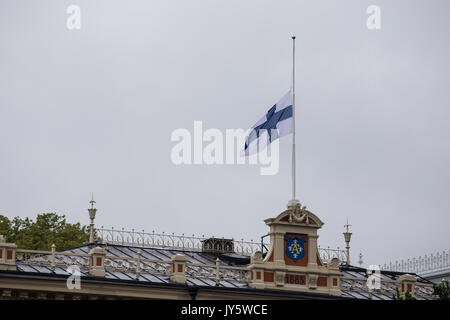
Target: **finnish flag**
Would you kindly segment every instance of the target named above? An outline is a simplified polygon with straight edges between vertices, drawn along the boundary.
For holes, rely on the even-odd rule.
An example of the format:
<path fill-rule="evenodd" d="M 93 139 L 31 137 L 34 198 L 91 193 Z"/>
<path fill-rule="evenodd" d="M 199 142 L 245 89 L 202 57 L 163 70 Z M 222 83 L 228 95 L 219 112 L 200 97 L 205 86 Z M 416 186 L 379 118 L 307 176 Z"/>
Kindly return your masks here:
<path fill-rule="evenodd" d="M 267 111 L 266 115 L 259 120 L 255 125 L 250 128 L 246 137 L 244 150 L 245 156 L 252 155 L 264 149 L 273 141 L 288 134 L 292 133 L 293 110 L 292 109 L 292 95 L 290 90 L 273 106 Z"/>

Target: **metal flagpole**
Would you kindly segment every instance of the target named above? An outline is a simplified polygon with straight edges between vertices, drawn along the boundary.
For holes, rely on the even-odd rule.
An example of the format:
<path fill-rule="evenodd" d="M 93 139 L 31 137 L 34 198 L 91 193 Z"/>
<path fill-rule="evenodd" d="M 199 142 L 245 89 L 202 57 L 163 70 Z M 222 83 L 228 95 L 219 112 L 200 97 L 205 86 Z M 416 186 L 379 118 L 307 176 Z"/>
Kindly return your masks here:
<path fill-rule="evenodd" d="M 296 37 L 292 35 L 293 45 L 293 56 L 292 69 L 293 67 L 292 74 L 292 107 L 293 123 L 292 152 L 292 199 L 289 203 L 290 205 L 294 205 L 300 202 L 296 198 L 296 146 L 295 115 L 295 41 Z"/>

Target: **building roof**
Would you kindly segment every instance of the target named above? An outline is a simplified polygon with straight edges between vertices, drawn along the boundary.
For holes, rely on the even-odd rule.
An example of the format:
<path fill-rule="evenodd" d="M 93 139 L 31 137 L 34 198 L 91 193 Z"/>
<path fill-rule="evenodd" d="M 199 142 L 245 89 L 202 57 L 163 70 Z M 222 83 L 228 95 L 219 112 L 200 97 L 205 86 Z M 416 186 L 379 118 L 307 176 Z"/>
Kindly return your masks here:
<path fill-rule="evenodd" d="M 251 291 L 258 290 L 249 287 L 243 271 L 239 268 L 244 269 L 250 262 L 250 257 L 241 254 L 231 253 L 216 254 L 191 250 L 182 250 L 170 248 L 142 247 L 119 245 L 91 244 L 64 251 L 64 255 L 56 255 L 56 263 L 53 269 L 49 261 L 49 255 L 40 255 L 30 259 L 25 256 L 17 258 L 17 272 L 29 276 L 42 276 L 50 278 L 70 275 L 65 266 L 69 264 L 87 265 L 82 261 L 93 247 L 101 246 L 107 250 L 107 257 L 105 264 L 105 277 L 96 279 L 100 281 L 112 281 L 116 283 L 136 283 L 152 285 L 170 286 L 169 272 L 163 261 L 170 261 L 171 257 L 177 254 L 185 255 L 190 266 L 186 273 L 186 286 L 192 287 L 210 288 L 216 290 L 226 289 L 244 291 Z M 366 284 L 366 269 L 343 264 L 339 266 L 342 273 L 340 285 L 343 298 L 357 299 L 390 300 L 395 293 L 395 289 L 398 285 L 397 281 L 403 272 L 381 271 L 381 288 L 370 292 Z M 416 286 L 416 298 L 421 299 L 427 299 L 431 298 L 429 287 Z M 136 259 L 139 254 L 143 262 L 142 271 L 137 277 L 135 265 L 129 264 L 126 259 Z M 217 263 L 222 267 L 238 267 L 220 274 L 220 278 L 215 278 L 212 270 Z M 87 268 L 80 268 L 82 279 L 92 279 Z M 418 283 L 429 284 L 429 280 L 417 277 Z M 315 295 L 303 292 L 298 293 L 313 297 Z M 316 295 L 317 298 L 324 295 Z M 71 260 L 67 262 L 69 256 Z"/>

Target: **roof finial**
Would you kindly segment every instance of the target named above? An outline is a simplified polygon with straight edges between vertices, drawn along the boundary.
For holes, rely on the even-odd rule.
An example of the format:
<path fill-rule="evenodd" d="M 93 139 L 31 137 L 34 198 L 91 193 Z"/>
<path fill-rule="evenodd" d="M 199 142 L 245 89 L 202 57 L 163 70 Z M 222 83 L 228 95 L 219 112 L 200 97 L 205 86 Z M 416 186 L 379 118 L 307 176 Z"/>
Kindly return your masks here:
<path fill-rule="evenodd" d="M 346 225 L 343 226 L 346 228 L 346 232 L 349 233 L 349 227 L 351 226 L 348 222 L 348 215 L 346 218 Z"/>
<path fill-rule="evenodd" d="M 349 265 L 350 265 L 350 252 L 349 254 L 350 244 L 349 246 L 350 242 L 352 233 L 349 232 L 349 227 L 352 225 L 349 225 L 348 220 L 348 216 L 346 220 L 347 221 L 346 225 L 343 226 L 346 228 L 346 232 L 342 233 L 344 234 L 344 238 L 346 243 L 346 264 Z"/>
<path fill-rule="evenodd" d="M 96 202 L 94 200 L 94 196 L 92 192 L 92 198 L 90 202 L 92 208 L 88 209 L 89 215 L 90 221 L 91 219 L 90 228 L 90 234 L 89 243 L 93 243 L 94 241 L 94 222 L 96 214 L 97 209 L 93 207 Z"/>
<path fill-rule="evenodd" d="M 96 202 L 94 200 L 94 195 L 92 192 L 92 197 L 90 202 L 91 206 L 91 209 L 94 209 L 94 205 Z"/>
<path fill-rule="evenodd" d="M 362 253 L 360 250 L 359 257 L 359 261 L 358 262 L 360 266 L 361 267 L 363 263 L 363 259 L 362 261 L 363 257 Z"/>

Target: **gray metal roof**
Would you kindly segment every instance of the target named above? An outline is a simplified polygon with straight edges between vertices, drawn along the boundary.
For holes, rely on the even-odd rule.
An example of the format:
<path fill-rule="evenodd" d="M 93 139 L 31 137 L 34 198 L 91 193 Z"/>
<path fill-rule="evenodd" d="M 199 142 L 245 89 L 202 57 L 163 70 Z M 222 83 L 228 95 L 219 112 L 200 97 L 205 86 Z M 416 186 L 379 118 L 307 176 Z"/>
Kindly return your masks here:
<path fill-rule="evenodd" d="M 217 256 L 219 258 L 221 266 L 232 266 L 245 267 L 249 264 L 250 260 L 248 256 L 233 253 L 216 255 L 202 252 L 160 248 L 123 246 L 119 245 L 102 245 L 107 251 L 107 256 L 136 258 L 138 250 L 143 259 L 169 260 L 173 255 L 181 253 L 186 256 L 189 263 L 200 264 L 215 265 Z M 396 281 L 402 272 L 381 271 L 382 288 L 379 290 L 375 290 L 370 293 L 363 280 L 367 277 L 365 269 L 353 266 L 341 265 L 340 269 L 343 274 L 341 281 L 341 285 L 342 297 L 358 299 L 387 300 L 392 300 L 392 297 L 395 292 L 395 284 L 392 280 Z M 140 274 L 137 279 L 135 270 L 118 269 L 111 267 L 105 267 L 106 272 L 105 279 L 109 279 L 129 281 L 129 280 L 160 284 L 170 284 L 169 275 L 156 272 L 148 272 Z M 29 264 L 22 260 L 17 262 L 17 270 L 24 272 L 51 276 L 52 274 L 61 275 L 71 275 L 62 267 L 57 265 L 53 272 L 49 264 L 43 265 Z M 187 286 L 206 286 L 217 287 L 216 283 L 213 279 L 200 277 L 187 273 Z M 220 279 L 219 287 L 248 289 L 249 287 L 246 282 L 239 281 L 227 278 L 229 279 Z M 93 245 L 84 246 L 64 251 L 65 253 L 80 254 L 88 254 Z M 80 269 L 82 277 L 89 277 L 88 269 Z M 196 273 L 207 272 L 203 267 L 197 266 Z M 419 277 L 418 281 L 424 283 L 431 283 Z M 416 298 L 420 299 L 424 299 L 428 296 L 424 292 L 423 296 Z M 360 281 L 354 281 L 357 277 Z"/>

